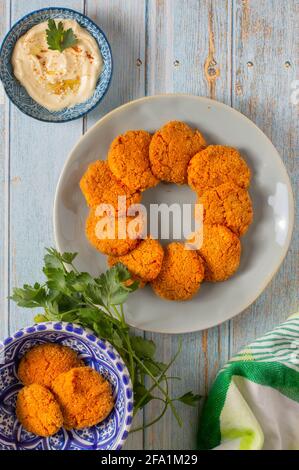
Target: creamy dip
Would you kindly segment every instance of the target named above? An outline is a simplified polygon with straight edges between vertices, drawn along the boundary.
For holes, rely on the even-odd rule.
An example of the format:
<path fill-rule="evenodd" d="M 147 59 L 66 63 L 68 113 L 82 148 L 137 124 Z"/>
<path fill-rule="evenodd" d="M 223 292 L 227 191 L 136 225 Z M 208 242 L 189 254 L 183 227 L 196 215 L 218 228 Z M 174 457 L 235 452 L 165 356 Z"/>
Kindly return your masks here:
<path fill-rule="evenodd" d="M 57 25 L 60 20 L 66 30 L 71 28 L 79 41 L 75 45 L 66 49 L 62 52 L 48 49 L 46 33 L 48 26 L 47 22 L 40 23 L 32 28 L 16 42 L 12 57 L 12 63 L 15 76 L 26 89 L 29 95 L 39 104 L 51 111 L 57 111 L 67 107 L 71 107 L 78 103 L 82 103 L 91 97 L 95 89 L 97 81 L 103 65 L 102 57 L 98 45 L 93 37 L 75 21 L 71 20 L 55 19 Z"/>

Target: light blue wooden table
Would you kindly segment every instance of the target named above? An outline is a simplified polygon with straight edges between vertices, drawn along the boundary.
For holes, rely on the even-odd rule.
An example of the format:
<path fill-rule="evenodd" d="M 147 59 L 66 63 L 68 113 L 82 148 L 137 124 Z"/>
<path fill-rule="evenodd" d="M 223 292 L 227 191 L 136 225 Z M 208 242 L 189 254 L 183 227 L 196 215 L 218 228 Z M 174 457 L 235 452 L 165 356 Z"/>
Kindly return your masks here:
<path fill-rule="evenodd" d="M 6 299 L 14 286 L 40 279 L 44 247 L 53 245 L 52 207 L 55 189 L 59 175 L 66 157 L 83 132 L 110 110 L 124 103 L 141 96 L 167 92 L 181 92 L 211 97 L 233 106 L 254 121 L 272 141 L 280 153 L 291 177 L 294 191 L 298 195 L 298 160 L 296 167 L 295 160 L 298 153 L 298 107 L 291 99 L 296 78 L 296 20 L 299 5 L 297 0 L 57 0 L 0 0 L 0 40 L 12 24 L 29 11 L 48 6 L 66 6 L 88 14 L 105 32 L 112 46 L 115 68 L 112 85 L 103 102 L 85 119 L 58 125 L 38 122 L 25 116 L 10 104 L 0 88 L 0 337 L 32 322 L 33 313 L 18 308 Z M 190 388 L 205 396 L 217 371 L 232 354 L 254 338 L 270 329 L 298 309 L 298 227 L 296 227 L 289 253 L 275 278 L 253 305 L 233 320 L 213 329 L 183 336 L 183 351 L 172 372 L 182 377 L 182 381 L 174 385 L 174 395 Z M 131 436 L 125 447 L 132 449 L 183 449 L 194 448 L 198 416 L 197 410 L 181 407 L 180 411 L 184 421 L 184 428 L 180 430 L 170 413 L 157 425 Z M 160 359 L 167 360 L 177 348 L 179 337 L 146 334 L 158 343 Z M 155 406 L 149 405 L 138 421 L 148 423 L 156 412 Z"/>

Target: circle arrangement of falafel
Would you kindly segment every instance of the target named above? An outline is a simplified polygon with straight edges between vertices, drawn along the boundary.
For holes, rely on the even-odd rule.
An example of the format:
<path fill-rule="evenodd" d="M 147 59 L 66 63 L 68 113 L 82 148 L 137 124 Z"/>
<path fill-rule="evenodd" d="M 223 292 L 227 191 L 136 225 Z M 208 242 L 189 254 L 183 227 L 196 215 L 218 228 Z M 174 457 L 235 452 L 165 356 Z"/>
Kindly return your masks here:
<path fill-rule="evenodd" d="M 91 244 L 101 253 L 108 255 L 108 265 L 112 266 L 119 262 L 125 265 L 131 273 L 133 280 L 138 280 L 141 288 L 149 282 L 155 293 L 163 299 L 180 301 L 190 299 L 198 292 L 203 281 L 216 282 L 226 281 L 238 270 L 241 254 L 241 244 L 240 239 L 247 231 L 253 219 L 252 203 L 248 191 L 251 175 L 250 169 L 239 151 L 232 147 L 220 145 L 208 145 L 200 131 L 180 121 L 171 121 L 164 125 L 152 135 L 144 130 L 133 130 L 116 137 L 113 141 L 108 152 L 107 161 L 99 161 L 91 164 L 81 179 L 80 186 L 87 203 L 91 209 L 86 225 L 86 235 Z M 111 204 L 116 210 L 114 217 L 117 226 L 117 213 L 116 200 L 119 195 L 127 195 L 127 208 L 132 204 L 139 203 L 143 191 L 158 184 L 160 181 L 179 184 L 187 184 L 197 193 L 197 202 L 203 206 L 202 246 L 195 250 L 186 249 L 187 244 L 171 243 L 164 248 L 147 233 L 132 238 L 128 231 L 122 239 L 117 236 L 100 238 L 95 232 L 100 217 L 96 217 L 96 207 L 100 204 Z M 125 215 L 129 227 L 131 219 Z"/>
<path fill-rule="evenodd" d="M 108 417 L 114 407 L 114 402 L 111 385 L 104 377 L 95 370 L 86 366 L 78 357 L 75 351 L 68 347 L 53 343 L 43 343 L 32 348 L 22 357 L 18 369 L 18 377 L 24 386 L 18 393 L 16 405 L 16 414 L 19 421 L 27 431 L 43 437 L 55 435 L 62 427 L 66 429 L 80 429 L 98 424 Z"/>

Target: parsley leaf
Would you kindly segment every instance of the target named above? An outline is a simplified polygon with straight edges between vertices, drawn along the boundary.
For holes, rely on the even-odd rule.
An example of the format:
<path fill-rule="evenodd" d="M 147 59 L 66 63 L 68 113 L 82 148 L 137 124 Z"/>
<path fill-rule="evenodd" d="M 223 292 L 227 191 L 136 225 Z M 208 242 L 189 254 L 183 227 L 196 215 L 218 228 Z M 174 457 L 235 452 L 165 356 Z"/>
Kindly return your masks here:
<path fill-rule="evenodd" d="M 142 398 L 143 400 L 143 401 L 142 408 L 154 398 L 153 396 L 146 388 L 142 383 L 136 383 L 134 389 L 134 398 L 137 402 L 141 400 Z M 145 398 L 143 399 L 143 397 L 147 397 Z"/>
<path fill-rule="evenodd" d="M 77 44 L 78 40 L 72 29 L 65 30 L 62 22 L 60 21 L 57 26 L 54 19 L 48 19 L 48 29 L 46 30 L 47 40 L 48 46 L 50 50 L 57 50 L 63 52 L 66 48 L 71 47 Z"/>

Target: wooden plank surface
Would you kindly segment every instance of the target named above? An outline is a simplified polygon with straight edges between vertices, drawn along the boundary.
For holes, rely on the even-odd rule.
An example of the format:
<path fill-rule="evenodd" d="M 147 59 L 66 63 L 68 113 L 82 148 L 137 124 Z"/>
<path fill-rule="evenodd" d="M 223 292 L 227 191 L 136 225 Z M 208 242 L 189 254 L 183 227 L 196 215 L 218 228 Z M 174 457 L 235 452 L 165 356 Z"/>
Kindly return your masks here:
<path fill-rule="evenodd" d="M 298 187 L 298 168 L 295 164 L 295 158 L 298 153 L 298 138 L 296 134 L 298 107 L 291 103 L 292 84 L 296 77 L 296 0 L 200 0 L 83 0 L 64 0 L 64 6 L 86 12 L 105 32 L 111 44 L 115 64 L 113 81 L 109 92 L 99 106 L 86 119 L 58 125 L 41 123 L 24 116 L 12 104 L 10 114 L 7 98 L 3 99 L 0 88 L 0 276 L 0 336 L 4 335 L 7 329 L 6 320 L 9 312 L 9 328 L 11 332 L 32 321 L 32 312 L 20 309 L 5 300 L 10 288 L 39 278 L 44 247 L 53 244 L 52 210 L 55 187 L 63 164 L 70 150 L 83 132 L 107 112 L 123 103 L 144 95 L 168 92 L 182 92 L 211 97 L 232 105 L 252 119 L 269 137 L 282 155 L 293 183 L 293 188 Z M 171 393 L 178 395 L 189 388 L 205 396 L 218 369 L 234 351 L 238 350 L 250 340 L 271 328 L 298 308 L 298 226 L 294 233 L 291 249 L 279 272 L 266 290 L 249 309 L 232 321 L 207 331 L 182 336 L 183 351 L 172 372 L 184 380 L 171 386 Z M 162 422 L 130 437 L 126 445 L 127 449 L 194 449 L 198 415 L 196 410 L 180 407 L 179 411 L 185 424 L 181 430 L 169 413 Z M 0 0 L 0 41 L 11 23 L 31 10 L 57 4 L 56 0 L 29 0 L 25 2 L 14 0 Z M 146 334 L 158 343 L 159 360 L 168 361 L 178 347 L 178 337 Z M 138 420 L 138 424 L 150 422 L 156 415 L 156 406 L 150 404 Z"/>

